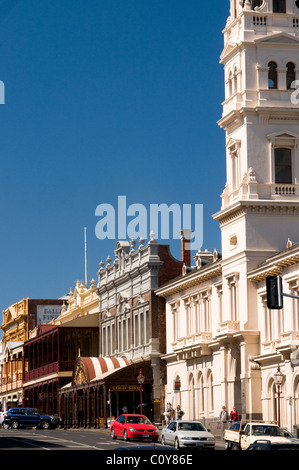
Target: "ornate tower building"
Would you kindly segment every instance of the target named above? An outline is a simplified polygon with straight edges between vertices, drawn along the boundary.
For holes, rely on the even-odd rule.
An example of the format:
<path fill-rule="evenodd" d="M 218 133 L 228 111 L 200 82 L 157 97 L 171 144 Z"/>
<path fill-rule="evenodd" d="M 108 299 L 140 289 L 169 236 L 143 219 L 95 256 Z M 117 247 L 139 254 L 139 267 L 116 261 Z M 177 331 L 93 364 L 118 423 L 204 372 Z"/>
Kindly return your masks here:
<path fill-rule="evenodd" d="M 295 88 L 299 81 L 299 0 L 231 0 L 229 17 L 224 30 L 224 48 L 221 58 L 225 74 L 225 99 L 223 103 L 223 115 L 218 124 L 226 131 L 227 181 L 223 192 L 221 210 L 213 217 L 220 222 L 222 241 L 222 255 L 214 253 L 207 264 L 207 253 L 201 250 L 195 255 L 196 267 L 156 290 L 159 295 L 166 298 L 167 352 L 163 357 L 167 363 L 166 400 L 184 406 L 187 418 L 192 419 L 218 417 L 222 406 L 236 407 L 240 416 L 251 419 L 279 420 L 290 429 L 290 403 L 293 398 L 292 423 L 299 424 L 299 305 L 290 298 L 284 301 L 284 310 L 267 309 L 265 280 L 268 275 L 280 273 L 283 278 L 284 293 L 299 295 L 299 105 L 298 101 L 299 93 Z M 284 376 L 280 399 L 275 392 L 275 377 L 278 363 Z"/>
<path fill-rule="evenodd" d="M 299 0 L 231 0 L 231 10 L 224 32 L 225 45 L 221 58 L 225 73 L 225 100 L 223 104 L 223 115 L 219 124 L 226 132 L 227 172 L 227 181 L 222 197 L 222 209 L 215 217 L 220 221 L 222 230 L 222 247 L 224 258 L 228 258 L 245 250 L 264 257 L 265 252 L 283 250 L 288 238 L 294 239 L 298 238 L 299 206 L 299 107 L 296 101 L 295 80 L 299 80 Z"/>
<path fill-rule="evenodd" d="M 219 337 L 219 344 L 234 338 L 240 355 L 236 360 L 240 373 L 240 384 L 236 382 L 231 393 L 237 397 L 252 396 L 255 390 L 260 390 L 259 380 L 248 369 L 250 358 L 258 354 L 260 339 L 258 329 L 258 309 L 256 297 L 256 286 L 248 279 L 248 273 L 275 253 L 285 249 L 288 239 L 298 242 L 299 228 L 299 107 L 294 98 L 298 92 L 294 89 L 299 76 L 299 0 L 231 0 L 229 17 L 224 30 L 224 48 L 221 58 L 225 74 L 225 99 L 223 103 L 223 115 L 218 124 L 226 131 L 227 181 L 222 196 L 222 208 L 214 217 L 220 223 L 222 240 L 222 261 L 223 301 L 226 307 Z M 251 416 L 259 416 L 262 410 L 258 407 L 250 410 L 239 398 L 237 404 L 244 414 L 250 412 Z"/>

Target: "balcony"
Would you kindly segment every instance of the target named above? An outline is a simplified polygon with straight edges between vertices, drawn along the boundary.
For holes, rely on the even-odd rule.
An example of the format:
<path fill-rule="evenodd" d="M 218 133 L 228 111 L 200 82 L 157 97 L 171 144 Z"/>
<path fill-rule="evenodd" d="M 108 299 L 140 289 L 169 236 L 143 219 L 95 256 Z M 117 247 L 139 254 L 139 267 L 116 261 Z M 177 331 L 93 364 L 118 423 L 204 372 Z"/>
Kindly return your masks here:
<path fill-rule="evenodd" d="M 212 332 L 202 332 L 200 333 L 196 333 L 192 335 L 180 338 L 178 338 L 175 342 L 171 343 L 172 348 L 173 352 L 177 353 L 180 357 L 186 359 L 199 356 L 200 355 L 206 355 L 210 354 L 210 350 L 208 346 L 212 339 Z"/>
<path fill-rule="evenodd" d="M 10 379 L 8 382 L 4 383 L 2 381 L 2 384 L 0 386 L 0 393 L 3 393 L 16 390 L 22 387 L 22 380 L 20 379 L 16 379 L 18 380 L 13 379 L 12 382 Z"/>
<path fill-rule="evenodd" d="M 58 361 L 32 370 L 25 372 L 24 377 L 24 382 L 28 382 L 28 381 L 37 379 L 55 373 L 62 372 L 66 372 L 73 371 L 73 369 L 75 361 Z"/>
<path fill-rule="evenodd" d="M 292 184 L 274 184 L 271 189 L 272 197 L 275 198 L 275 196 L 280 196 L 278 197 L 285 196 L 297 196 L 297 186 Z"/>
<path fill-rule="evenodd" d="M 234 320 L 230 320 L 222 322 L 219 325 L 219 332 L 217 336 L 228 335 L 230 335 L 240 331 L 240 321 Z"/>

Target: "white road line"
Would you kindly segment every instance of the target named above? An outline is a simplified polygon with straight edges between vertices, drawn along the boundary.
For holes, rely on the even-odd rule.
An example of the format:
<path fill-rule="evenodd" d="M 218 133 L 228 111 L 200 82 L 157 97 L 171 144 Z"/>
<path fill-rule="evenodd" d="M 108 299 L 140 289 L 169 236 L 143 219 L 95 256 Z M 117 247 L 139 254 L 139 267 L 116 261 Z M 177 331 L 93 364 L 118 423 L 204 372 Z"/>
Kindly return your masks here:
<path fill-rule="evenodd" d="M 46 447 L 42 446 L 32 443 L 32 441 L 27 439 L 20 439 L 9 437 L 7 438 L 10 440 L 15 441 L 19 443 L 22 442 L 26 444 L 31 446 L 40 448 L 44 450 L 52 450 Z"/>

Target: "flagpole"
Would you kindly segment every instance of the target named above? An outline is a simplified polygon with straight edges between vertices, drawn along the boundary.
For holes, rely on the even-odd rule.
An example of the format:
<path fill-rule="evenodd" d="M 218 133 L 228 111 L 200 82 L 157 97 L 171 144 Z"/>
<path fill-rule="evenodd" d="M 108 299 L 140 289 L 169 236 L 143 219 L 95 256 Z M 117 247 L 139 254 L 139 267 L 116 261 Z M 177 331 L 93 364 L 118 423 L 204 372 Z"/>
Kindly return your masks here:
<path fill-rule="evenodd" d="M 87 287 L 87 281 L 88 283 L 87 278 L 87 248 L 86 231 L 86 227 L 84 227 L 84 239 L 85 255 L 85 283 Z"/>

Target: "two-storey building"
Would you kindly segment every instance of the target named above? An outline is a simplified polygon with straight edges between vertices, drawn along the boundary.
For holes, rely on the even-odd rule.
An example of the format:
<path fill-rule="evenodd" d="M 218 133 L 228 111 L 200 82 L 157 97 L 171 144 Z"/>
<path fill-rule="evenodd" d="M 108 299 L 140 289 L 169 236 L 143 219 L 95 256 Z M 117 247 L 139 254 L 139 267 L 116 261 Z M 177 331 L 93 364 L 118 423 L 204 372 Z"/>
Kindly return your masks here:
<path fill-rule="evenodd" d="M 0 400 L 2 409 L 6 409 L 13 405 L 17 405 L 21 406 L 23 401 L 23 372 L 27 370 L 27 363 L 23 356 L 23 345 L 29 338 L 31 330 L 43 324 L 47 323 L 60 315 L 63 303 L 63 299 L 33 299 L 25 298 L 20 301 L 13 304 L 3 311 L 3 321 L 0 327 L 3 332 L 2 342 L 3 346 L 3 350 L 0 359 Z"/>

